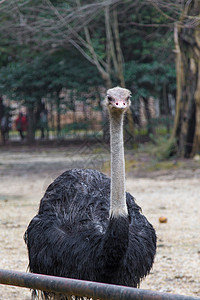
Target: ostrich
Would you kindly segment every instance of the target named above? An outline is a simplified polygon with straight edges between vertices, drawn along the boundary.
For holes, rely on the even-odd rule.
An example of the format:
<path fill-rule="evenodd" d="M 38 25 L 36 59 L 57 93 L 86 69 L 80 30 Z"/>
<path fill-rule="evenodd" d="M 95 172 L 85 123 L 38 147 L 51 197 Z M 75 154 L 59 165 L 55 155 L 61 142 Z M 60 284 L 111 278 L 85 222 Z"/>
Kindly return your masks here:
<path fill-rule="evenodd" d="M 108 90 L 105 101 L 109 114 L 110 123 L 111 169 L 111 179 L 99 171 L 90 169 L 76 169 L 68 170 L 58 177 L 50 184 L 41 200 L 38 213 L 31 221 L 25 233 L 25 241 L 27 245 L 29 257 L 29 272 L 93 281 L 135 287 L 139 286 L 140 281 L 148 274 L 152 266 L 156 250 L 156 237 L 155 230 L 142 213 L 140 208 L 130 194 L 125 192 L 125 170 L 123 136 L 123 121 L 124 115 L 130 105 L 130 91 L 119 86 Z M 66 295 L 52 295 L 44 292 L 42 296 L 46 299 L 68 299 Z"/>

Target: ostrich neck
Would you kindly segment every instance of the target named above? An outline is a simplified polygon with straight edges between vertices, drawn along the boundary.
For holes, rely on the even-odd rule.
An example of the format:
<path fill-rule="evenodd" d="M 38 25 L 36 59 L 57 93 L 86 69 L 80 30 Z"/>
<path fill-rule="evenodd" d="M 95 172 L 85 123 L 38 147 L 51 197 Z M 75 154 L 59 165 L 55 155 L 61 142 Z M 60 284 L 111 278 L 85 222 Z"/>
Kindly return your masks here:
<path fill-rule="evenodd" d="M 111 113 L 110 120 L 110 132 L 111 154 L 111 192 L 110 215 L 116 216 L 123 215 L 127 215 L 126 197 L 125 188 L 125 166 L 124 155 L 123 132 L 123 120 L 124 114 L 112 115 Z"/>

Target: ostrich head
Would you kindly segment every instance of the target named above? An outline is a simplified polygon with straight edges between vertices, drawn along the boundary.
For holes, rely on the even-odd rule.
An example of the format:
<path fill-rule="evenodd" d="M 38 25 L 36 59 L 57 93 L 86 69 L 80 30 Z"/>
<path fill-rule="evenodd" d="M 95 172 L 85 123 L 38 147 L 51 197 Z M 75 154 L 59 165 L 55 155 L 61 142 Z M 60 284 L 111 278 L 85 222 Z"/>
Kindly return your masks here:
<path fill-rule="evenodd" d="M 130 105 L 130 102 L 131 92 L 127 89 L 119 87 L 115 87 L 111 89 L 110 88 L 107 92 L 107 95 L 105 101 L 106 107 L 107 105 L 108 110 L 111 114 L 116 113 L 122 113 L 126 112 Z"/>

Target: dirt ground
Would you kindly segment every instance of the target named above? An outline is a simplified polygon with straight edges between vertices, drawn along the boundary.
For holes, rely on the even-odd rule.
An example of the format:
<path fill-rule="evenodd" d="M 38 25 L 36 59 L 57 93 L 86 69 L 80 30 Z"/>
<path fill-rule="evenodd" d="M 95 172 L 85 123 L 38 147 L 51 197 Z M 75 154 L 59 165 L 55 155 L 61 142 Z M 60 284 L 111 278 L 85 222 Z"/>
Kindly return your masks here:
<path fill-rule="evenodd" d="M 158 240 L 157 254 L 152 272 L 142 281 L 141 288 L 186 295 L 200 296 L 200 161 L 175 162 L 166 169 L 162 166 L 153 168 L 147 157 L 145 156 L 131 158 L 131 163 L 128 167 L 127 182 L 127 191 L 134 195 L 143 212 L 156 229 Z M 28 224 L 37 211 L 40 200 L 49 183 L 64 170 L 73 167 L 94 167 L 106 170 L 105 165 L 109 157 L 107 152 L 104 156 L 97 148 L 88 155 L 88 149 L 55 148 L 49 149 L 31 149 L 25 147 L 16 149 L 0 149 L 0 268 L 22 271 L 26 271 L 28 263 L 26 247 L 23 240 L 23 235 Z M 0 285 L 0 300 L 7 300 L 11 299 L 24 300 L 31 299 L 29 290 L 21 288 Z M 167 217 L 167 223 L 159 223 L 159 216 Z"/>

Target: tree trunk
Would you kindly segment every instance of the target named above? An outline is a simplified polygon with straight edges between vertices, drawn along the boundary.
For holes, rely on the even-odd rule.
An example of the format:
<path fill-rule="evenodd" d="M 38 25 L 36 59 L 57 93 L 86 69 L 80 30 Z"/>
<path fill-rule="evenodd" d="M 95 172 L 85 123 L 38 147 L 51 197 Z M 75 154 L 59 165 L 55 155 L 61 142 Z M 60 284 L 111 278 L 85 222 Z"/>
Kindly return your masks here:
<path fill-rule="evenodd" d="M 55 129 L 55 125 L 54 110 L 54 106 L 51 100 L 50 105 L 50 119 L 51 129 L 54 133 Z"/>
<path fill-rule="evenodd" d="M 1 141 L 4 145 L 5 141 L 3 131 L 1 127 L 1 122 L 4 114 L 4 110 L 3 99 L 1 95 L 0 96 L 0 122 L 1 136 Z"/>
<path fill-rule="evenodd" d="M 123 56 L 121 47 L 119 30 L 118 19 L 117 9 L 115 8 L 113 11 L 113 28 L 115 40 L 116 49 L 117 67 L 116 71 L 116 75 L 120 83 L 120 86 L 125 88 L 125 83 L 123 65 Z M 129 126 L 125 126 L 125 135 L 124 133 L 125 139 L 125 144 L 132 146 L 134 141 L 134 126 L 133 117 L 130 108 L 129 108 L 127 112 L 127 125 Z"/>
<path fill-rule="evenodd" d="M 57 118 L 57 138 L 61 137 L 60 136 L 61 130 L 61 120 L 60 116 L 61 118 L 60 107 L 60 101 L 59 94 L 58 92 L 56 102 Z"/>
<path fill-rule="evenodd" d="M 118 10 L 114 9 L 113 14 L 113 22 L 115 41 L 116 48 L 117 66 L 117 76 L 119 80 L 121 87 L 125 87 L 124 73 L 123 68 L 123 56 L 121 48 L 120 40 L 119 29 L 118 20 L 117 11 Z"/>
<path fill-rule="evenodd" d="M 27 109 L 28 113 L 28 131 L 27 136 L 28 144 L 34 144 L 35 140 L 35 121 L 34 108 L 34 104 L 30 104 Z"/>
<path fill-rule="evenodd" d="M 199 54 L 198 69 L 197 86 L 194 97 L 195 99 L 196 108 L 195 121 L 196 121 L 194 133 L 194 139 L 192 152 L 194 156 L 195 153 L 200 153 L 200 52 Z"/>
<path fill-rule="evenodd" d="M 151 136 L 149 135 L 155 134 L 154 128 L 153 127 L 152 122 L 151 118 L 152 119 L 149 106 L 149 98 L 147 98 L 143 97 L 145 110 L 147 122 L 147 130 L 149 138 Z"/>
<path fill-rule="evenodd" d="M 169 102 L 168 91 L 166 83 L 163 84 L 162 95 L 164 103 L 164 114 L 166 118 L 166 124 L 165 122 L 167 131 L 168 135 L 170 132 L 170 109 Z"/>
<path fill-rule="evenodd" d="M 191 27 L 186 27 L 179 25 L 187 18 L 193 19 L 192 18 L 200 14 L 200 4 L 198 0 L 194 0 L 185 5 L 179 24 L 176 24 L 174 31 L 174 37 L 176 56 L 177 87 L 176 104 L 176 113 L 173 131 L 171 138 L 177 140 L 178 152 L 179 156 L 184 157 L 189 157 L 199 151 L 200 151 L 200 35 L 200 26 L 198 25 Z"/>

